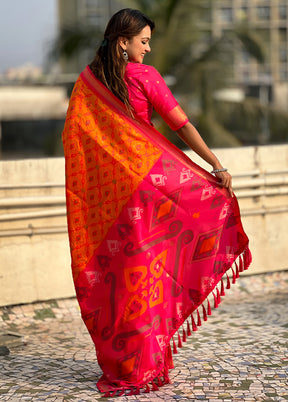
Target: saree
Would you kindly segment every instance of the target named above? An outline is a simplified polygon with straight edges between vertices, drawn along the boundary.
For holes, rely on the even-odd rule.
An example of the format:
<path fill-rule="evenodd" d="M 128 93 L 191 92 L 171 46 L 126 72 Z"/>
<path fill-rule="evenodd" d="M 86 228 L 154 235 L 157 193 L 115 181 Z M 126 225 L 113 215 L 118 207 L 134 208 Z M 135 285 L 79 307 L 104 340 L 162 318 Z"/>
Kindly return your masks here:
<path fill-rule="evenodd" d="M 233 282 L 250 265 L 251 259 L 247 237 L 242 226 L 237 199 L 230 196 L 225 188 L 220 187 L 215 177 L 191 161 L 186 155 L 167 140 L 154 128 L 129 116 L 124 105 L 96 79 L 88 66 L 80 75 L 72 92 L 63 133 L 63 140 L 65 157 L 67 216 L 73 278 L 82 317 L 95 345 L 98 363 L 104 373 L 96 385 L 107 396 L 117 396 L 127 392 L 131 395 L 149 391 L 169 382 L 169 369 L 173 367 L 171 344 L 174 354 L 186 339 L 211 313 L 211 302 L 217 307 L 230 284 L 230 279 L 226 272 L 231 269 Z"/>

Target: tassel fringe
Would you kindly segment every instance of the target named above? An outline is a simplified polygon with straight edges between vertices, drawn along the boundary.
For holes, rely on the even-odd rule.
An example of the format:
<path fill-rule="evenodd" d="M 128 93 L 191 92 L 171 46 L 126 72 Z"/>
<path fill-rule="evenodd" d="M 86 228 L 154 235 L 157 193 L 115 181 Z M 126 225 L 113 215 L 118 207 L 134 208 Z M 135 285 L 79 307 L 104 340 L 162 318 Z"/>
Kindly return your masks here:
<path fill-rule="evenodd" d="M 244 267 L 243 263 L 242 256 L 239 256 L 239 272 L 243 272 L 244 271 Z"/>
<path fill-rule="evenodd" d="M 240 278 L 239 277 L 239 268 L 237 262 L 235 262 L 236 270 L 236 279 Z"/>
<path fill-rule="evenodd" d="M 204 304 L 202 304 L 203 320 L 206 321 L 207 321 L 207 315 L 206 310 Z"/>
<path fill-rule="evenodd" d="M 178 353 L 176 345 L 174 338 L 173 336 L 172 340 L 173 338 L 173 354 L 177 354 Z"/>
<path fill-rule="evenodd" d="M 141 387 L 113 391 L 109 391 L 104 394 L 104 397 L 118 397 L 123 395 L 128 396 L 138 395 L 141 393 L 150 393 L 150 390 L 155 391 L 159 390 L 160 387 L 170 382 L 168 374 L 168 368 L 164 368 L 164 372 L 162 376 L 158 376 L 149 383 L 145 384 Z M 239 257 L 239 265 L 235 261 L 235 271 L 231 266 L 232 276 L 232 283 L 234 284 L 239 277 L 239 273 L 247 270 L 252 261 L 251 251 L 247 248 Z M 221 301 L 221 296 L 225 296 L 225 288 L 223 278 L 221 280 L 221 291 L 216 286 L 215 291 L 211 291 L 214 301 L 214 308 L 217 308 Z M 182 328 L 182 339 L 179 330 L 178 333 L 178 347 L 182 348 L 182 341 L 186 343 L 187 337 L 192 335 L 189 322 L 187 319 L 187 330 L 185 331 L 184 325 Z M 198 326 L 202 325 L 199 309 L 197 309 L 197 326 L 193 314 L 190 315 L 191 319 L 192 331 L 194 332 L 198 330 Z M 207 310 L 202 302 L 202 310 L 203 320 L 207 322 L 207 315 L 211 316 L 211 308 L 209 299 L 207 297 Z M 177 354 L 178 352 L 174 337 L 172 337 L 173 354 Z M 230 289 L 231 285 L 230 278 L 226 272 L 226 289 Z"/>
<path fill-rule="evenodd" d="M 193 314 L 191 314 L 192 328 L 194 332 L 197 331 L 197 327 L 194 319 Z"/>
<path fill-rule="evenodd" d="M 145 393 L 150 393 L 150 388 L 148 384 L 146 384 L 146 388 L 144 392 Z"/>
<path fill-rule="evenodd" d="M 178 334 L 178 347 L 181 348 L 182 348 L 182 342 L 181 337 L 179 331 Z"/>
<path fill-rule="evenodd" d="M 151 389 L 153 391 L 158 391 L 160 386 L 161 387 L 166 384 L 170 383 L 169 377 L 168 374 L 168 368 L 164 368 L 164 372 L 161 377 L 160 375 L 148 383 L 142 386 L 138 387 L 134 387 L 130 389 L 125 389 L 113 391 L 109 391 L 104 394 L 104 398 L 113 397 L 119 397 L 123 395 L 127 396 L 131 396 L 138 395 L 146 393 L 150 393 Z"/>
<path fill-rule="evenodd" d="M 201 320 L 200 314 L 198 308 L 197 311 L 197 326 L 201 326 L 202 325 Z"/>
<path fill-rule="evenodd" d="M 191 332 L 189 322 L 187 319 L 187 336 L 191 336 L 192 333 Z"/>
<path fill-rule="evenodd" d="M 154 391 L 158 391 L 159 389 L 154 379 L 152 382 L 152 390 Z"/>
<path fill-rule="evenodd" d="M 231 279 L 232 279 L 232 284 L 235 284 L 237 279 L 239 278 L 239 273 L 247 270 L 252 261 L 252 255 L 248 247 L 238 258 L 238 264 L 236 261 L 234 262 L 235 268 L 231 267 L 232 278 L 230 279 L 228 274 L 226 271 L 226 289 L 231 289 Z M 219 308 L 218 307 L 221 302 L 221 296 L 225 296 L 225 287 L 223 277 L 221 280 L 221 290 L 216 286 L 214 290 L 210 293 L 213 295 L 214 303 L 214 309 Z M 191 318 L 192 331 L 194 332 L 198 330 L 198 326 L 202 326 L 201 318 L 199 308 L 193 313 L 197 314 L 197 325 L 192 312 L 190 316 Z M 203 320 L 207 322 L 207 316 L 211 316 L 211 308 L 209 300 L 207 296 L 207 310 L 205 307 L 203 302 L 202 305 L 202 312 Z M 187 337 L 192 335 L 188 318 L 187 321 L 187 328 L 186 332 L 183 326 L 182 331 L 182 337 L 184 343 Z M 173 342 L 173 353 L 176 354 L 178 353 L 177 349 L 176 344 L 172 336 Z M 182 343 L 180 335 L 178 331 L 178 347 L 182 348 Z"/>
<path fill-rule="evenodd" d="M 208 313 L 207 313 L 210 317 L 212 315 L 210 303 L 208 298 L 207 300 L 207 309 Z"/>
<path fill-rule="evenodd" d="M 187 338 L 186 340 L 186 332 L 184 326 L 182 329 L 183 333 L 182 331 L 182 338 L 183 342 L 186 342 Z"/>
<path fill-rule="evenodd" d="M 214 299 L 214 307 L 215 309 L 218 308 L 217 298 L 214 292 L 212 292 Z"/>
<path fill-rule="evenodd" d="M 227 280 L 226 289 L 230 289 L 231 287 L 230 283 L 230 279 L 228 275 L 229 274 L 226 274 Z"/>
<path fill-rule="evenodd" d="M 221 303 L 221 299 L 219 290 L 220 289 L 216 288 L 217 296 L 217 304 L 219 305 Z"/>

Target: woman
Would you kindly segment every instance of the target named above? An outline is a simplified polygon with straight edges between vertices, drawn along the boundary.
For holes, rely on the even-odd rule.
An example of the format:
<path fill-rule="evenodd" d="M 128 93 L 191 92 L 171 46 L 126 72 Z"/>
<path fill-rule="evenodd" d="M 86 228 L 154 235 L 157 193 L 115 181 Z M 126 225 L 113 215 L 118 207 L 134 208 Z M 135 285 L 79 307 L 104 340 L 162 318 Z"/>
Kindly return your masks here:
<path fill-rule="evenodd" d="M 138 10 L 124 9 L 115 14 L 108 23 L 102 43 L 93 62 L 82 73 L 76 83 L 70 101 L 63 136 L 66 164 L 66 187 L 68 224 L 74 283 L 83 319 L 95 344 L 98 362 L 103 372 L 97 388 L 107 396 L 147 392 L 169 382 L 168 370 L 173 367 L 170 339 L 175 353 L 177 349 L 172 335 L 177 334 L 179 347 L 190 333 L 189 317 L 194 331 L 201 324 L 200 305 L 204 320 L 211 314 L 209 296 L 217 307 L 224 292 L 223 276 L 234 262 L 233 283 L 241 270 L 248 268 L 251 260 L 247 237 L 243 231 L 237 201 L 232 191 L 230 175 L 206 145 L 170 92 L 161 76 L 154 68 L 143 64 L 143 58 L 150 50 L 150 40 L 155 24 Z M 151 115 L 153 107 L 190 147 L 212 166 L 214 176 L 197 166 L 151 126 Z M 227 274 L 227 289 L 231 282 Z M 197 315 L 197 326 L 192 312 Z"/>

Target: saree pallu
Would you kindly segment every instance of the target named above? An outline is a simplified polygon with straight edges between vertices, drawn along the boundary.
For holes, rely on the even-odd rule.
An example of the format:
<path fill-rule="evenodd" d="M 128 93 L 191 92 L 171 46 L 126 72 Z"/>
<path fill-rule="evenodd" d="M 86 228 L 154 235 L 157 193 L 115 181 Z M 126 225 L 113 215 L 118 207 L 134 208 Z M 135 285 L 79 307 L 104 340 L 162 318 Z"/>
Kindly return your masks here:
<path fill-rule="evenodd" d="M 63 136 L 66 165 L 66 189 L 68 226 L 74 284 L 83 319 L 95 345 L 98 362 L 104 374 L 97 383 L 99 390 L 107 396 L 120 395 L 129 388 L 131 395 L 157 388 L 165 383 L 169 382 L 168 369 L 173 367 L 170 341 L 176 353 L 175 334 L 179 346 L 201 323 L 201 315 L 205 321 L 211 312 L 209 297 L 217 308 L 224 291 L 223 275 L 233 266 L 233 283 L 241 270 L 248 269 L 251 259 L 247 237 L 243 230 L 236 196 L 230 197 L 226 189 L 219 186 L 215 177 L 195 164 L 151 126 L 137 121 L 127 115 L 124 105 L 99 82 L 87 67 L 77 80 L 70 101 Z M 230 288 L 230 278 L 225 275 L 226 287 Z"/>

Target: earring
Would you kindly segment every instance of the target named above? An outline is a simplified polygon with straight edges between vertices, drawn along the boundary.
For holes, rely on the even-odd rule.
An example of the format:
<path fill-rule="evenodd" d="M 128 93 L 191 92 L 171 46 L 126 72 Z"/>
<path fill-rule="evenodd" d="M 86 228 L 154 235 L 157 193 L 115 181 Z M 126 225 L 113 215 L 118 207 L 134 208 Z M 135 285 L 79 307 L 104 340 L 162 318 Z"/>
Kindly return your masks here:
<path fill-rule="evenodd" d="M 126 50 L 123 51 L 123 56 L 125 61 L 128 61 L 128 52 L 127 54 Z"/>

